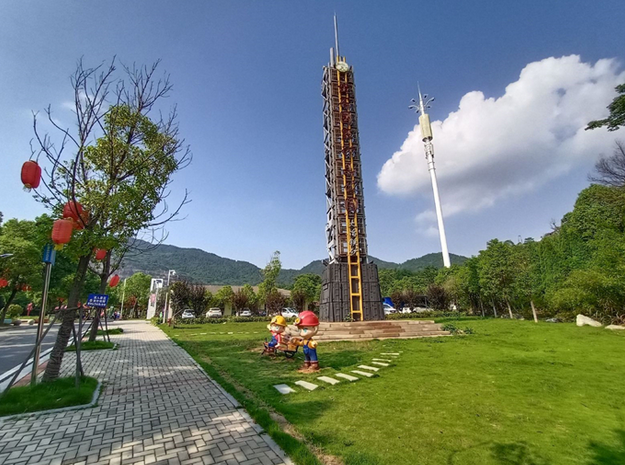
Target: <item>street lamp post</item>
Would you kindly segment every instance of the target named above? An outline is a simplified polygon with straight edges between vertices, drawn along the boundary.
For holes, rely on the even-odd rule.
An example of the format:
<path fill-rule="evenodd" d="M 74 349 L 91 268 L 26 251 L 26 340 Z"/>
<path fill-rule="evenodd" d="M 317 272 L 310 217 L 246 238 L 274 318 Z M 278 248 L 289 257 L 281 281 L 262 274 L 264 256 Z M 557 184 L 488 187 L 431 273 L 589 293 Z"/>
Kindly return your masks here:
<path fill-rule="evenodd" d="M 124 283 L 122 295 L 122 300 L 121 305 L 119 319 L 122 320 L 124 302 L 125 298 L 125 292 L 126 282 L 128 278 L 124 278 Z"/>
<path fill-rule="evenodd" d="M 165 307 L 163 314 L 163 323 L 166 323 L 168 319 L 169 315 L 169 297 L 170 291 L 169 286 L 170 282 L 170 278 L 173 274 L 175 277 L 176 273 L 175 270 L 168 270 L 167 281 L 167 289 Z"/>

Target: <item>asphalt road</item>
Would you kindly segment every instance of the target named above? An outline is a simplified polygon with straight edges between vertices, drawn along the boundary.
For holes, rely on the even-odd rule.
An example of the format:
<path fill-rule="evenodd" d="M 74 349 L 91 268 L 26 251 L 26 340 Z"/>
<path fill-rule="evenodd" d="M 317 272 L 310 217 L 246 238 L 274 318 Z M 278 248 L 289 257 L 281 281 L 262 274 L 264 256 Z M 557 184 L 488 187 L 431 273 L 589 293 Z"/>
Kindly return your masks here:
<path fill-rule="evenodd" d="M 23 325 L 0 330 L 0 375 L 16 366 L 20 365 L 30 353 L 35 343 L 37 326 L 31 325 Z M 52 347 L 55 341 L 59 326 L 59 324 L 54 324 L 48 333 L 42 344 L 42 352 Z M 47 326 L 44 326 L 44 333 Z"/>

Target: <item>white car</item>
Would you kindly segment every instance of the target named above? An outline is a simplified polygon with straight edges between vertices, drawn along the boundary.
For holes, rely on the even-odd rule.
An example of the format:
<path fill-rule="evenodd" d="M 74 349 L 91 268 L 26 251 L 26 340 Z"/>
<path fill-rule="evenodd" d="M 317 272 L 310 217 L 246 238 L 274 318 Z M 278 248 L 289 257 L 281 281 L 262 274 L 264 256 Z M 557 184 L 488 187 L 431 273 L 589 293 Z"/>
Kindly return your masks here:
<path fill-rule="evenodd" d="M 195 317 L 195 316 L 192 309 L 185 309 L 182 314 L 181 317 L 183 319 L 194 319 Z"/>
<path fill-rule="evenodd" d="M 239 314 L 240 317 L 251 317 L 252 315 L 252 313 L 250 309 L 244 308 Z"/>
<path fill-rule="evenodd" d="M 410 307 L 404 307 L 401 309 L 401 313 L 405 314 L 409 314 L 413 312 L 412 311 Z"/>
<path fill-rule="evenodd" d="M 206 318 L 221 318 L 222 316 L 222 312 L 220 308 L 211 308 L 207 311 L 206 316 Z"/>
<path fill-rule="evenodd" d="M 383 303 L 383 306 L 385 315 L 387 315 L 397 313 L 397 311 L 395 308 L 390 305 L 386 303 Z"/>
<path fill-rule="evenodd" d="M 295 318 L 299 316 L 298 312 L 291 308 L 283 308 L 281 312 L 281 315 L 285 318 Z"/>

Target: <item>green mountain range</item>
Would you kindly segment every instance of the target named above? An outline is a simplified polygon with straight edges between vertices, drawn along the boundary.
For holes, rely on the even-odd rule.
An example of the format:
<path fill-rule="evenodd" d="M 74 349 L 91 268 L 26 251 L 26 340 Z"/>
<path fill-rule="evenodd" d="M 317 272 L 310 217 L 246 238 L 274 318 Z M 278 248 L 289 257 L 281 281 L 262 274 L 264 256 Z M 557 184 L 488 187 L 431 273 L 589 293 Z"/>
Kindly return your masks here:
<path fill-rule="evenodd" d="M 193 282 L 205 284 L 229 285 L 258 284 L 262 281 L 261 269 L 252 263 L 224 258 L 197 248 L 184 248 L 163 244 L 154 246 L 142 241 L 137 241 L 132 249 L 124 259 L 119 274 L 123 277 L 129 276 L 136 272 L 142 272 L 157 277 L 166 276 L 168 270 L 175 270 L 179 279 L 187 279 Z M 411 271 L 418 271 L 429 266 L 439 268 L 443 266 L 442 255 L 438 253 L 431 253 L 421 257 L 405 261 L 400 264 L 381 260 L 370 256 L 371 260 L 381 269 L 405 269 Z M 279 284 L 289 286 L 298 275 L 307 273 L 322 274 L 324 267 L 322 260 L 315 260 L 298 270 L 290 269 L 282 269 L 278 279 Z M 450 254 L 452 264 L 460 264 L 467 260 L 467 257 Z"/>

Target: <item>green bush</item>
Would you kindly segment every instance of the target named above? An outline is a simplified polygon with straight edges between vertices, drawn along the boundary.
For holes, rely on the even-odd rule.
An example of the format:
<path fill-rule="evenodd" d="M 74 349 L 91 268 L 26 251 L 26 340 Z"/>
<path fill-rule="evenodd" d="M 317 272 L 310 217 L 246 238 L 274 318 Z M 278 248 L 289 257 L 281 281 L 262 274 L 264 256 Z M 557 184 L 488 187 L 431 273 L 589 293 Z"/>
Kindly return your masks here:
<path fill-rule="evenodd" d="M 385 316 L 385 319 L 390 320 L 418 319 L 427 318 L 439 318 L 462 317 L 466 317 L 468 313 L 459 311 L 442 311 L 433 310 L 429 311 L 415 313 L 396 313 Z"/>
<path fill-rule="evenodd" d="M 23 309 L 20 305 L 16 304 L 11 304 L 13 305 L 10 305 L 7 311 L 7 317 L 11 319 L 17 319 L 22 314 L 23 310 Z"/>
<path fill-rule="evenodd" d="M 474 334 L 474 330 L 473 329 L 468 327 L 462 328 L 463 329 L 457 327 L 454 323 L 447 323 L 442 326 L 442 330 L 450 332 L 452 334 L 457 335 Z"/>
<path fill-rule="evenodd" d="M 175 324 L 221 324 L 230 322 L 231 323 L 263 322 L 270 322 L 272 317 L 243 317 L 229 316 L 231 317 L 213 318 L 200 317 L 192 319 L 177 319 Z"/>

